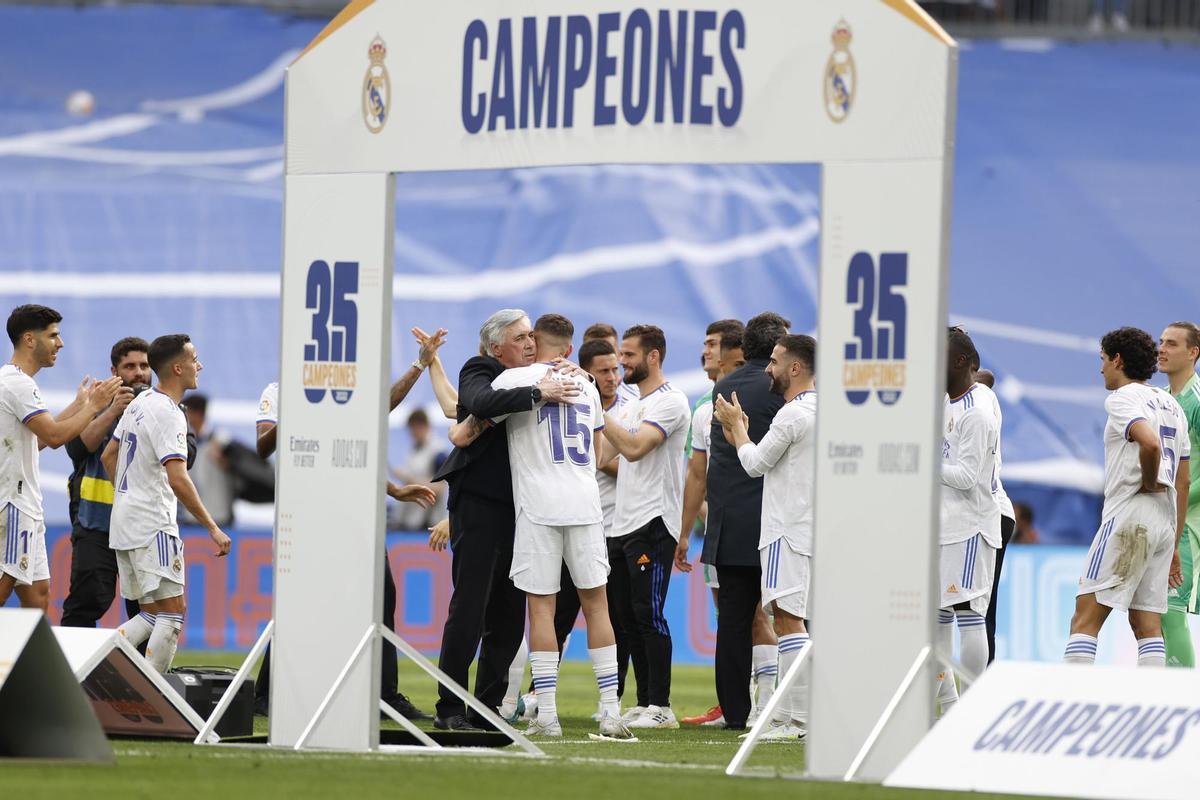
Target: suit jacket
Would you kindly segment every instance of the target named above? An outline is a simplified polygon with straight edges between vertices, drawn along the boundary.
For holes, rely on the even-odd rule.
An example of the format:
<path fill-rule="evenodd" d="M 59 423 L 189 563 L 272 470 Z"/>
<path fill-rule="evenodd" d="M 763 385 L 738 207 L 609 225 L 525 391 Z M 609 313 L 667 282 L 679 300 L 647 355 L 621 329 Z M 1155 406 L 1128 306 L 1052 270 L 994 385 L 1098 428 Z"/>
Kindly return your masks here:
<path fill-rule="evenodd" d="M 720 424 L 714 414 L 708 458 L 707 489 L 708 513 L 702 558 L 702 562 L 719 566 L 759 566 L 759 540 L 761 523 L 762 479 L 750 477 L 743 468 L 733 447 L 726 440 Z M 718 395 L 730 401 L 732 392 L 736 391 L 741 405 L 749 420 L 748 432 L 751 440 L 756 443 L 764 437 L 775 416 L 784 404 L 783 397 L 769 392 L 770 380 L 764 370 L 769 362 L 765 359 L 753 359 L 718 382 L 713 391 L 714 402 Z"/>
<path fill-rule="evenodd" d="M 454 448 L 432 480 L 446 480 L 449 486 L 448 507 L 452 512 L 463 497 L 477 497 L 512 506 L 512 482 L 506 431 L 502 423 L 487 430 L 466 448 Z M 531 410 L 533 405 L 531 387 L 524 387 L 498 391 L 491 388 L 492 381 L 507 368 L 492 357 L 474 356 L 465 363 L 460 372 L 457 417 L 460 422 L 473 413 L 478 419 Z"/>

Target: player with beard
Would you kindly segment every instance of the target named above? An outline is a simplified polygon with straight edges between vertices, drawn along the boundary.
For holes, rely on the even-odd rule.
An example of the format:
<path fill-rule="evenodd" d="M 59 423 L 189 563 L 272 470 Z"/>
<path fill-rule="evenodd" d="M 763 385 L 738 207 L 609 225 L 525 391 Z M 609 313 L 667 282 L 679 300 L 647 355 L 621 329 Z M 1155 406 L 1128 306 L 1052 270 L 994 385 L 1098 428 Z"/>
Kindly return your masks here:
<path fill-rule="evenodd" d="M 39 447 L 58 448 L 78 435 L 96 415 L 111 403 L 122 382 L 116 375 L 103 382 L 84 380 L 74 401 L 56 417 L 49 415 L 34 378 L 41 369 L 53 367 L 64 344 L 60 331 L 61 314 L 42 305 L 21 305 L 12 311 L 5 326 L 14 350 L 11 361 L 0 367 L 0 435 L 9 450 L 0 463 L 0 607 L 15 589 L 22 607 L 48 610 L 50 569 L 45 546 L 45 530 L 39 468 Z"/>

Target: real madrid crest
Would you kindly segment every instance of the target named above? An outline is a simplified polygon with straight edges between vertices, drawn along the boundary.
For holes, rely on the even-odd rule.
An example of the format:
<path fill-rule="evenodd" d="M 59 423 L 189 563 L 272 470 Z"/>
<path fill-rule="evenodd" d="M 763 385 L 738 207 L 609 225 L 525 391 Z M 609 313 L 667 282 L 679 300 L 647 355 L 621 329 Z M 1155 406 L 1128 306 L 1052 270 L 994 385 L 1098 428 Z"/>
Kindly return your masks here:
<path fill-rule="evenodd" d="M 182 568 L 182 563 L 180 557 L 176 556 L 173 561 L 172 568 L 175 573 L 180 573 Z"/>
<path fill-rule="evenodd" d="M 831 37 L 834 47 L 826 65 L 824 79 L 824 96 L 826 112 L 834 123 L 841 123 L 846 119 L 852 109 L 857 80 L 854 60 L 849 50 L 852 34 L 850 27 L 843 18 L 835 27 Z"/>
<path fill-rule="evenodd" d="M 385 126 L 390 108 L 390 81 L 384 61 L 387 54 L 386 44 L 377 34 L 368 47 L 369 66 L 365 75 L 362 90 L 363 117 L 367 129 L 373 133 L 380 133 Z"/>
<path fill-rule="evenodd" d="M 28 556 L 22 555 L 19 562 L 18 566 L 21 571 L 26 571 L 28 568 Z"/>

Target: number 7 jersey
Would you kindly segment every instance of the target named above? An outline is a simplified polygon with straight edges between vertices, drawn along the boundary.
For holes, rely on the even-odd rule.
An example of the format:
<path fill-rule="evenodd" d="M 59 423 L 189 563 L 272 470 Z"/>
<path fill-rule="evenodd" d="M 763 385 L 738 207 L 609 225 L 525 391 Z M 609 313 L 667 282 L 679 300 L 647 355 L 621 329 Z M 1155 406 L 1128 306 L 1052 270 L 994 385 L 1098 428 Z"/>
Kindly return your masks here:
<path fill-rule="evenodd" d="M 538 403 L 532 410 L 493 418 L 493 422 L 505 422 L 513 484 L 514 505 L 533 523 L 549 526 L 587 525 L 602 522 L 602 515 L 592 437 L 605 427 L 600 396 L 592 384 L 580 376 L 566 376 L 560 380 L 576 383 L 582 391 L 574 403 Z M 507 370 L 493 381 L 492 388 L 499 390 L 534 385 L 552 369 L 549 365 L 540 363 Z"/>
<path fill-rule="evenodd" d="M 132 550 L 149 544 L 159 531 L 178 538 L 177 500 L 168 482 L 165 463 L 173 459 L 187 460 L 187 424 L 183 411 L 165 394 L 156 388 L 138 395 L 126 409 L 113 435 L 120 443 L 114 485 L 114 496 L 110 527 L 110 547 L 115 550 Z"/>

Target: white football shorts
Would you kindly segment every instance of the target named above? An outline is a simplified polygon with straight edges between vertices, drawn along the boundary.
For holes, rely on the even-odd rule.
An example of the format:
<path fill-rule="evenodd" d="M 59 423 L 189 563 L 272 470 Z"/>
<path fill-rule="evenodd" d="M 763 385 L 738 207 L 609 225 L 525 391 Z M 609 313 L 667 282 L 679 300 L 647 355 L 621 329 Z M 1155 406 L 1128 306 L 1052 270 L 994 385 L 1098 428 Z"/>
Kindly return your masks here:
<path fill-rule="evenodd" d="M 1158 613 L 1166 613 L 1170 564 L 1175 550 L 1175 514 L 1168 493 L 1136 495 L 1117 515 L 1103 522 L 1095 535 L 1086 560 L 1076 596 L 1095 592 L 1097 602 L 1119 611 L 1137 610 Z"/>
<path fill-rule="evenodd" d="M 961 542 L 939 545 L 940 608 L 949 609 L 967 601 L 971 610 L 981 615 L 986 615 L 994 578 L 996 549 L 990 546 L 980 533 Z"/>
<path fill-rule="evenodd" d="M 154 602 L 179 596 L 184 594 L 186 567 L 182 539 L 159 531 L 148 545 L 131 550 L 115 550 L 122 596 L 140 603 Z"/>
<path fill-rule="evenodd" d="M 600 522 L 585 525 L 553 526 L 540 525 L 529 520 L 523 512 L 519 511 L 516 520 L 513 558 L 510 577 L 517 588 L 530 594 L 541 595 L 556 594 L 560 589 L 562 565 L 565 561 L 576 588 L 589 589 L 605 585 L 609 571 L 606 539 Z"/>
<path fill-rule="evenodd" d="M 776 609 L 801 618 L 807 619 L 807 606 L 811 577 L 811 557 L 798 552 L 785 538 L 781 537 L 759 551 L 762 569 L 761 594 L 763 607 L 769 611 L 773 602 Z"/>
<path fill-rule="evenodd" d="M 46 547 L 44 522 L 23 514 L 13 504 L 5 504 L 0 510 L 0 571 L 13 577 L 18 585 L 30 585 L 37 581 L 49 580 L 50 576 Z"/>

